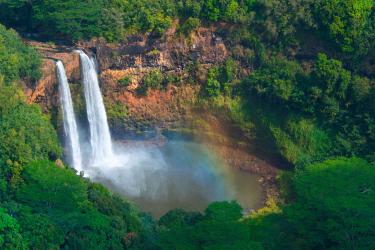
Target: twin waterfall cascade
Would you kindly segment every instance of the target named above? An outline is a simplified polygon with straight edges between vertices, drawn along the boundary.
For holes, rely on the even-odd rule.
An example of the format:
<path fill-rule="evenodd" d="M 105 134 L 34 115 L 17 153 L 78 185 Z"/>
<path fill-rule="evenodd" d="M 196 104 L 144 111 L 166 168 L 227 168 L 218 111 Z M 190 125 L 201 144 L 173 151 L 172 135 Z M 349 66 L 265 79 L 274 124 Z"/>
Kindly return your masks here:
<path fill-rule="evenodd" d="M 96 68 L 94 60 L 89 58 L 83 51 L 78 51 L 80 56 L 82 76 L 83 76 L 84 92 L 86 103 L 87 114 L 90 130 L 91 160 L 90 165 L 97 166 L 105 164 L 112 163 L 115 158 L 113 153 L 111 137 L 104 104 L 100 89 Z"/>
<path fill-rule="evenodd" d="M 69 86 L 65 70 L 63 65 L 61 61 L 57 61 L 56 63 L 58 82 L 59 80 L 59 87 L 61 104 L 63 109 L 64 131 L 67 138 L 67 141 L 70 148 L 69 148 L 71 155 L 71 164 L 78 172 L 82 171 L 82 158 L 79 140 L 79 136 L 77 126 L 73 105 L 73 103 Z"/>
<path fill-rule="evenodd" d="M 88 56 L 82 51 L 76 51 L 80 58 L 81 79 L 86 106 L 87 120 L 83 124 L 79 124 L 74 112 L 71 93 L 64 67 L 61 61 L 56 62 L 56 66 L 63 117 L 67 162 L 81 174 L 93 181 L 108 185 L 114 191 L 132 199 L 147 211 L 159 216 L 176 207 L 181 207 L 191 210 L 203 210 L 210 202 L 222 200 L 238 200 L 248 208 L 254 207 L 260 196 L 261 192 L 257 177 L 251 178 L 246 177 L 235 168 L 229 168 L 207 148 L 197 143 L 180 140 L 167 140 L 163 146 L 157 146 L 147 142 L 142 143 L 136 142 L 134 144 L 112 141 L 102 94 L 99 86 L 98 71 L 95 59 Z M 242 190 L 252 190 L 260 195 L 252 197 Z"/>
<path fill-rule="evenodd" d="M 113 153 L 111 137 L 107 120 L 107 117 L 99 85 L 94 59 L 89 58 L 83 51 L 77 51 L 80 55 L 82 78 L 84 89 L 84 94 L 86 102 L 87 115 L 89 123 L 91 154 L 88 158 L 89 162 L 85 161 L 85 164 L 89 164 L 91 166 L 102 166 L 115 163 L 116 158 Z M 70 164 L 79 172 L 84 170 L 82 166 L 83 164 L 78 130 L 69 86 L 65 70 L 61 61 L 56 62 L 56 63 L 61 103 L 63 111 L 64 129 L 71 158 Z"/>

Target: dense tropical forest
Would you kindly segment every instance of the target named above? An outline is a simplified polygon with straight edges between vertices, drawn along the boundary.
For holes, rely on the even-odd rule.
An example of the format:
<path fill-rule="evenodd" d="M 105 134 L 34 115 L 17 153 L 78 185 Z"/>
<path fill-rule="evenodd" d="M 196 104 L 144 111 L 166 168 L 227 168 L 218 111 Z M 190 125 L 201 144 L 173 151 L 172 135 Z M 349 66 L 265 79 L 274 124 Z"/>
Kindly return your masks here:
<path fill-rule="evenodd" d="M 375 8 L 373 0 L 156 0 L 31 0 L 0 0 L 0 249 L 375 249 L 375 86 Z M 42 75 L 41 68 L 42 59 L 36 50 L 23 42 L 22 38 L 73 45 L 79 41 L 101 38 L 108 42 L 121 43 L 128 35 L 148 33 L 161 40 L 166 31 L 177 22 L 177 35 L 186 38 L 199 27 L 219 25 L 218 33 L 225 38 L 232 55 L 224 62 L 211 67 L 204 82 L 199 80 L 200 64 L 190 65 L 191 80 L 178 84 L 200 84 L 202 89 L 198 104 L 225 114 L 242 130 L 244 137 L 253 137 L 249 130 L 255 128 L 257 143 L 275 154 L 288 165 L 288 170 L 279 172 L 278 183 L 281 200 L 269 196 L 264 208 L 244 214 L 240 205 L 234 201 L 211 203 L 203 213 L 173 209 L 158 220 L 140 210 L 133 204 L 64 166 L 60 159 L 63 151 L 50 116 L 43 113 L 38 105 L 27 103 L 23 91 L 23 86 L 33 86 Z M 149 74 L 137 91 L 142 95 L 147 95 L 147 89 L 164 89 L 166 75 L 157 71 Z"/>

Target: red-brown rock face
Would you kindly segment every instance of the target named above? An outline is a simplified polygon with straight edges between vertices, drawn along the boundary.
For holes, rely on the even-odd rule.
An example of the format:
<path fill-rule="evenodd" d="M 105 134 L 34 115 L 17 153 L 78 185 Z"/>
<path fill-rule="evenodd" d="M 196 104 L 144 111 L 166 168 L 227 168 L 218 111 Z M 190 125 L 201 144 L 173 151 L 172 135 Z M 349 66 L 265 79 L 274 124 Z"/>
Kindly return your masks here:
<path fill-rule="evenodd" d="M 221 38 L 215 34 L 215 28 L 200 28 L 191 34 L 189 38 L 185 38 L 175 35 L 176 30 L 173 26 L 163 38 L 154 38 L 150 36 L 130 36 L 121 44 L 109 44 L 99 40 L 88 42 L 82 42 L 78 46 L 96 54 L 100 69 L 101 86 L 104 96 L 112 102 L 118 102 L 130 107 L 130 116 L 135 115 L 137 119 L 141 117 L 149 118 L 170 119 L 170 115 L 164 113 L 171 109 L 175 112 L 179 112 L 175 103 L 170 107 L 164 107 L 172 99 L 181 98 L 181 91 L 167 91 L 163 94 L 159 91 L 151 91 L 149 98 L 137 96 L 134 91 L 146 73 L 154 69 L 158 69 L 165 73 L 172 73 L 179 76 L 183 81 L 189 77 L 185 68 L 199 62 L 201 70 L 200 74 L 204 79 L 205 72 L 210 65 L 222 62 L 228 57 L 228 52 Z M 80 76 L 79 56 L 72 52 L 72 48 L 30 41 L 28 43 L 38 49 L 44 58 L 42 69 L 43 77 L 36 83 L 35 87 L 26 87 L 25 91 L 29 102 L 39 103 L 45 112 L 58 104 L 58 88 L 54 62 L 59 59 L 64 63 L 69 83 L 79 82 Z M 119 86 L 118 80 L 129 75 L 132 80 L 132 85 L 125 89 Z M 193 97 L 191 91 L 189 95 L 183 94 L 190 102 Z M 180 117 L 177 113 L 171 116 Z M 182 113 L 187 113 L 183 108 Z"/>
<path fill-rule="evenodd" d="M 220 63 L 225 61 L 229 54 L 222 39 L 216 34 L 214 28 L 201 28 L 191 33 L 190 37 L 182 37 L 176 34 L 176 29 L 173 27 L 168 30 L 163 38 L 156 38 L 146 35 L 130 36 L 123 42 L 119 44 L 109 44 L 99 40 L 78 44 L 96 54 L 100 69 L 100 83 L 107 107 L 119 104 L 127 106 L 126 123 L 138 125 L 140 123 L 147 124 L 151 127 L 168 127 L 173 126 L 182 121 L 186 122 L 191 114 L 190 108 L 196 99 L 200 89 L 199 85 L 191 86 L 187 85 L 191 76 L 189 68 L 195 65 L 199 65 L 193 74 L 199 75 L 198 79 L 204 80 L 208 69 L 211 65 Z M 150 90 L 147 96 L 137 95 L 136 90 L 146 74 L 157 69 L 165 75 L 172 75 L 179 78 L 184 83 L 178 87 L 176 82 L 168 81 L 171 85 L 165 90 Z M 123 86 L 118 82 L 126 77 L 130 79 L 130 85 Z"/>
<path fill-rule="evenodd" d="M 47 112 L 58 105 L 59 105 L 58 86 L 58 82 L 56 72 L 55 61 L 60 60 L 63 62 L 67 75 L 69 82 L 78 82 L 80 78 L 80 65 L 79 58 L 78 54 L 72 52 L 68 49 L 64 47 L 59 47 L 52 45 L 42 43 L 34 42 L 29 42 L 29 44 L 35 47 L 41 53 L 43 57 L 42 70 L 42 78 L 36 83 L 34 87 L 26 87 L 25 91 L 28 103 L 36 103 L 40 104 L 44 112 Z"/>

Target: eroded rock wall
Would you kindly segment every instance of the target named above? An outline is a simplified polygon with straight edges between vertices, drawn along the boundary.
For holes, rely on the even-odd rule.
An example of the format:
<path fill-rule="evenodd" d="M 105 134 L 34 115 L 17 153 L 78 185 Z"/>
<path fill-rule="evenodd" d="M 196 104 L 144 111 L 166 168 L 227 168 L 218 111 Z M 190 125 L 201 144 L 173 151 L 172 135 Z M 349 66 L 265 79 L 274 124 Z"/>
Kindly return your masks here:
<path fill-rule="evenodd" d="M 79 56 L 66 47 L 61 47 L 50 44 L 28 41 L 30 45 L 35 47 L 41 54 L 43 58 L 42 67 L 42 78 L 33 86 L 29 86 L 25 85 L 25 91 L 28 103 L 39 103 L 44 112 L 48 113 L 59 105 L 58 85 L 55 62 L 60 59 L 63 63 L 70 83 L 78 83 L 80 80 L 80 67 Z"/>
<path fill-rule="evenodd" d="M 156 38 L 149 35 L 128 36 L 121 44 L 109 44 L 99 40 L 78 44 L 83 48 L 96 54 L 100 70 L 100 81 L 112 128 L 116 132 L 126 131 L 135 133 L 147 130 L 153 130 L 163 128 L 177 127 L 183 124 L 188 124 L 192 117 L 192 108 L 200 92 L 200 84 L 192 81 L 191 73 L 196 75 L 202 84 L 205 80 L 207 71 L 212 65 L 224 62 L 229 55 L 228 51 L 223 41 L 215 32 L 215 28 L 201 28 L 191 33 L 190 37 L 184 37 L 176 33 L 176 29 L 172 26 L 162 38 Z M 159 90 L 149 90 L 147 95 L 137 95 L 137 89 L 145 76 L 155 69 L 166 75 L 171 76 L 179 82 L 169 80 L 166 88 Z M 130 83 L 124 86 L 119 81 L 125 78 L 130 79 Z M 125 106 L 127 110 L 115 110 L 119 105 Z M 121 118 L 120 112 L 124 113 Z M 200 66 L 192 69 L 196 65 Z"/>
<path fill-rule="evenodd" d="M 130 136 L 150 134 L 151 138 L 163 131 L 175 131 L 179 133 L 183 132 L 209 142 L 213 150 L 217 151 L 229 165 L 264 176 L 260 180 L 263 185 L 272 187 L 264 190 L 273 191 L 274 177 L 277 171 L 273 166 L 257 157 L 251 153 L 251 142 L 241 140 L 241 134 L 239 129 L 226 126 L 230 121 L 224 121 L 213 113 L 196 109 L 196 103 L 206 76 L 207 71 L 212 65 L 224 62 L 230 54 L 221 37 L 216 34 L 215 28 L 200 28 L 188 37 L 182 37 L 176 34 L 176 29 L 172 27 L 161 40 L 147 35 L 129 36 L 120 44 L 109 44 L 99 40 L 78 43 L 76 47 L 96 56 L 98 62 L 100 81 L 112 133 L 116 139 L 126 139 Z M 84 115 L 84 101 L 81 96 L 77 98 L 78 92 L 83 92 L 80 83 L 80 63 L 78 54 L 73 53 L 73 48 L 62 47 L 41 43 L 29 42 L 40 51 L 44 58 L 43 63 L 43 78 L 33 87 L 27 87 L 25 91 L 29 102 L 34 102 L 40 104 L 45 112 L 49 112 L 59 106 L 58 87 L 54 62 L 59 59 L 64 63 L 69 81 L 75 94 L 75 109 L 79 117 Z M 153 70 L 158 70 L 166 75 L 170 74 L 179 80 L 180 84 L 175 81 L 170 81 L 164 89 L 150 90 L 147 95 L 138 95 L 136 89 L 141 85 L 144 77 Z M 120 80 L 129 77 L 129 84 L 123 85 Z M 193 73 L 195 82 L 191 81 Z"/>

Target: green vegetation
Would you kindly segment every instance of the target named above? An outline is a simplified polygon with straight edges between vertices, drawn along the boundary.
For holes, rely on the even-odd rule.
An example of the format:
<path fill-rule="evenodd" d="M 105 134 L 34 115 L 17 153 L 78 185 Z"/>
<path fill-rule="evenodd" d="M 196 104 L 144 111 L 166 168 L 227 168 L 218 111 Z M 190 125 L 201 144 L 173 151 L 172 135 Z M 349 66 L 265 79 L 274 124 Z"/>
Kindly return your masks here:
<path fill-rule="evenodd" d="M 141 83 L 137 88 L 137 94 L 146 96 L 148 94 L 148 90 L 151 88 L 152 89 L 159 89 L 163 88 L 166 79 L 165 78 L 161 71 L 157 69 L 154 69 L 146 74 L 143 78 Z"/>
<path fill-rule="evenodd" d="M 186 37 L 187 36 L 194 30 L 195 30 L 200 27 L 201 24 L 200 19 L 194 17 L 190 17 L 180 26 L 179 31 L 179 32 L 183 33 Z"/>
<path fill-rule="evenodd" d="M 22 93 L 14 86 L 6 86 L 1 81 L 0 86 L 0 191 L 1 200 L 0 205 L 0 245 L 2 249 L 102 249 L 147 248 L 147 237 L 142 236 L 145 232 L 142 216 L 126 201 L 110 193 L 100 185 L 91 183 L 79 176 L 72 170 L 58 167 L 48 160 L 54 160 L 61 155 L 56 133 L 46 116 L 41 113 L 40 108 L 35 105 L 29 105 L 24 102 Z M 127 241 L 123 240 L 124 235 L 133 234 Z"/>
<path fill-rule="evenodd" d="M 39 67 L 40 67 L 41 61 L 36 51 L 30 47 L 24 45 L 20 38 L 16 32 L 12 30 L 7 30 L 4 26 L 0 24 L 0 73 L 3 77 L 5 81 L 10 82 L 24 78 L 31 83 L 40 78 L 41 74 Z"/>
<path fill-rule="evenodd" d="M 209 0 L 205 1 L 189 0 L 181 0 L 153 1 L 149 0 L 133 1 L 118 0 L 68 1 L 57 0 L 45 1 L 1 0 L 0 5 L 0 22 L 24 32 L 37 33 L 48 39 L 63 39 L 67 40 L 88 39 L 99 35 L 110 41 L 119 41 L 127 34 L 133 34 L 139 32 L 152 32 L 160 37 L 172 24 L 174 18 L 182 19 L 181 30 L 184 34 L 197 27 L 201 21 L 210 23 L 221 21 L 244 25 L 261 35 L 262 39 L 268 43 L 284 46 L 298 43 L 298 33 L 314 33 L 320 39 L 332 44 L 331 48 L 335 48 L 346 56 L 358 58 L 366 54 L 368 50 L 370 41 L 374 41 L 374 18 L 372 12 L 373 1 L 369 0 L 354 1 L 340 0 L 329 2 L 322 0 L 311 2 L 292 0 L 288 1 L 270 0 Z"/>
<path fill-rule="evenodd" d="M 0 163 L 1 167 L 0 171 L 0 175 L 4 180 L 8 180 L 10 185 L 20 181 L 20 174 L 23 165 L 34 160 L 51 158 L 49 159 L 55 159 L 61 155 L 61 150 L 58 141 L 56 133 L 46 116 L 42 114 L 40 108 L 35 105 L 27 105 L 23 98 L 22 92 L 14 86 L 7 86 L 0 80 Z M 5 192 L 6 186 L 2 186 L 1 192 Z"/>
<path fill-rule="evenodd" d="M 315 147 L 310 143 L 321 144 L 320 149 L 316 149 L 310 152 L 313 156 L 315 150 L 326 152 L 329 148 L 332 155 L 356 155 L 371 159 L 375 148 L 373 132 L 372 128 L 375 124 L 373 119 L 374 111 L 371 100 L 373 85 L 368 78 L 356 75 L 344 69 L 340 61 L 328 58 L 323 54 L 319 53 L 311 71 L 303 70 L 297 61 L 290 61 L 285 59 L 273 58 L 258 70 L 256 70 L 242 82 L 242 95 L 245 100 L 254 99 L 267 105 L 282 114 L 284 118 L 280 117 L 273 119 L 270 113 L 264 115 L 263 126 L 267 127 L 273 135 L 280 147 L 285 147 L 287 151 L 291 149 L 290 143 L 297 143 L 300 148 L 309 147 Z M 297 162 L 284 154 L 287 159 L 293 163 Z M 363 101 L 368 102 L 369 106 L 363 105 Z M 331 150 L 329 142 L 335 145 Z M 312 127 L 316 127 L 317 131 L 313 132 Z M 303 156 L 297 150 L 296 155 Z M 311 130 L 310 134 L 306 129 Z"/>
<path fill-rule="evenodd" d="M 222 114 L 242 130 L 243 140 L 252 141 L 263 151 L 282 160 L 290 166 L 290 171 L 280 173 L 279 184 L 284 201 L 269 198 L 265 207 L 244 216 L 242 209 L 235 201 L 211 203 L 203 213 L 189 212 L 178 209 L 169 212 L 156 223 L 150 216 L 141 213 L 127 201 L 111 193 L 101 185 L 92 183 L 67 168 L 53 164 L 62 154 L 55 130 L 38 106 L 27 104 L 21 90 L 22 83 L 31 86 L 40 78 L 40 58 L 37 52 L 23 43 L 15 31 L 0 25 L 0 249 L 373 249 L 375 242 L 375 165 L 375 85 L 373 65 L 375 46 L 375 26 L 374 3 L 370 0 L 322 0 L 312 1 L 290 0 L 172 0 L 162 1 L 92 0 L 74 1 L 52 0 L 46 1 L 0 0 L 0 20 L 5 26 L 37 39 L 70 42 L 102 37 L 111 42 L 120 42 L 129 34 L 150 33 L 150 39 L 162 37 L 168 28 L 175 24 L 178 32 L 189 39 L 189 34 L 203 25 L 216 27 L 214 33 L 223 39 L 230 55 L 225 61 L 207 66 L 196 60 L 187 62 L 182 72 L 188 74 L 188 79 L 155 68 L 145 75 L 137 90 L 138 95 L 147 95 L 150 89 L 162 89 L 170 83 L 202 83 L 200 104 Z M 126 118 L 128 110 L 121 104 L 106 99 L 111 124 Z M 127 87 L 132 80 L 126 77 L 118 81 L 121 86 Z M 85 104 L 77 101 L 78 108 Z"/>
<path fill-rule="evenodd" d="M 183 212 L 183 210 L 174 210 L 168 213 L 160 219 L 159 223 L 161 228 L 160 238 L 158 244 L 161 249 L 262 249 L 261 244 L 251 240 L 249 227 L 244 224 L 239 222 L 242 217 L 242 208 L 235 202 L 217 202 L 209 205 L 204 214 Z"/>
<path fill-rule="evenodd" d="M 292 177 L 292 189 L 289 194 L 292 200 L 289 204 L 278 206 L 274 201 L 269 200 L 267 206 L 243 218 L 240 206 L 233 202 L 212 203 L 206 210 L 204 214 L 185 212 L 181 210 L 173 210 L 160 219 L 161 232 L 158 244 L 162 249 L 323 249 L 371 249 L 374 243 L 374 221 L 369 219 L 374 215 L 372 208 L 375 204 L 374 182 L 375 174 L 374 166 L 369 164 L 365 161 L 355 158 L 341 158 L 307 166 L 305 170 L 297 173 Z"/>
<path fill-rule="evenodd" d="M 220 66 L 215 66 L 211 67 L 208 71 L 207 77 L 207 81 L 205 86 L 205 90 L 206 94 L 210 97 L 216 97 L 222 95 L 220 94 L 226 95 L 230 95 L 232 90 L 231 85 L 237 81 L 237 72 L 238 67 L 237 62 L 230 58 L 225 61 L 225 63 L 219 67 Z"/>
<path fill-rule="evenodd" d="M 123 123 L 124 123 L 128 115 L 128 110 L 127 106 L 120 102 L 114 102 L 106 98 L 105 101 L 107 116 L 109 124 L 114 127 L 119 126 Z"/>
<path fill-rule="evenodd" d="M 42 114 L 39 106 L 26 104 L 25 98 L 19 85 L 21 81 L 32 81 L 29 72 L 39 72 L 39 68 L 31 61 L 27 61 L 27 58 L 34 58 L 39 62 L 39 58 L 35 51 L 24 45 L 14 31 L 6 30 L 1 26 L 2 30 L 1 37 L 6 46 L 1 47 L 5 62 L 11 58 L 16 58 L 11 66 L 13 71 L 5 71 L 5 64 L 0 64 L 0 249 L 7 249 L 148 249 L 152 239 L 147 225 L 152 225 L 152 221 L 148 217 L 141 214 L 128 202 L 110 192 L 99 184 L 94 184 L 78 175 L 72 170 L 62 166 L 58 166 L 51 162 L 59 158 L 62 152 L 58 141 L 57 134 L 46 115 Z M 18 61 L 18 56 L 26 58 Z"/>
<path fill-rule="evenodd" d="M 128 76 L 125 77 L 120 79 L 118 82 L 121 86 L 126 87 L 130 85 L 131 83 L 131 78 Z"/>
<path fill-rule="evenodd" d="M 360 55 L 367 52 L 369 39 L 374 36 L 369 29 L 372 24 L 370 22 L 371 9 L 373 8 L 373 4 L 372 0 L 350 1 L 337 0 L 332 2 L 327 2 L 323 1 L 315 5 L 315 12 L 320 14 L 321 19 L 318 25 L 322 27 L 321 34 L 328 33 L 329 39 L 332 39 L 341 50 L 346 53 L 353 53 L 356 55 Z"/>

